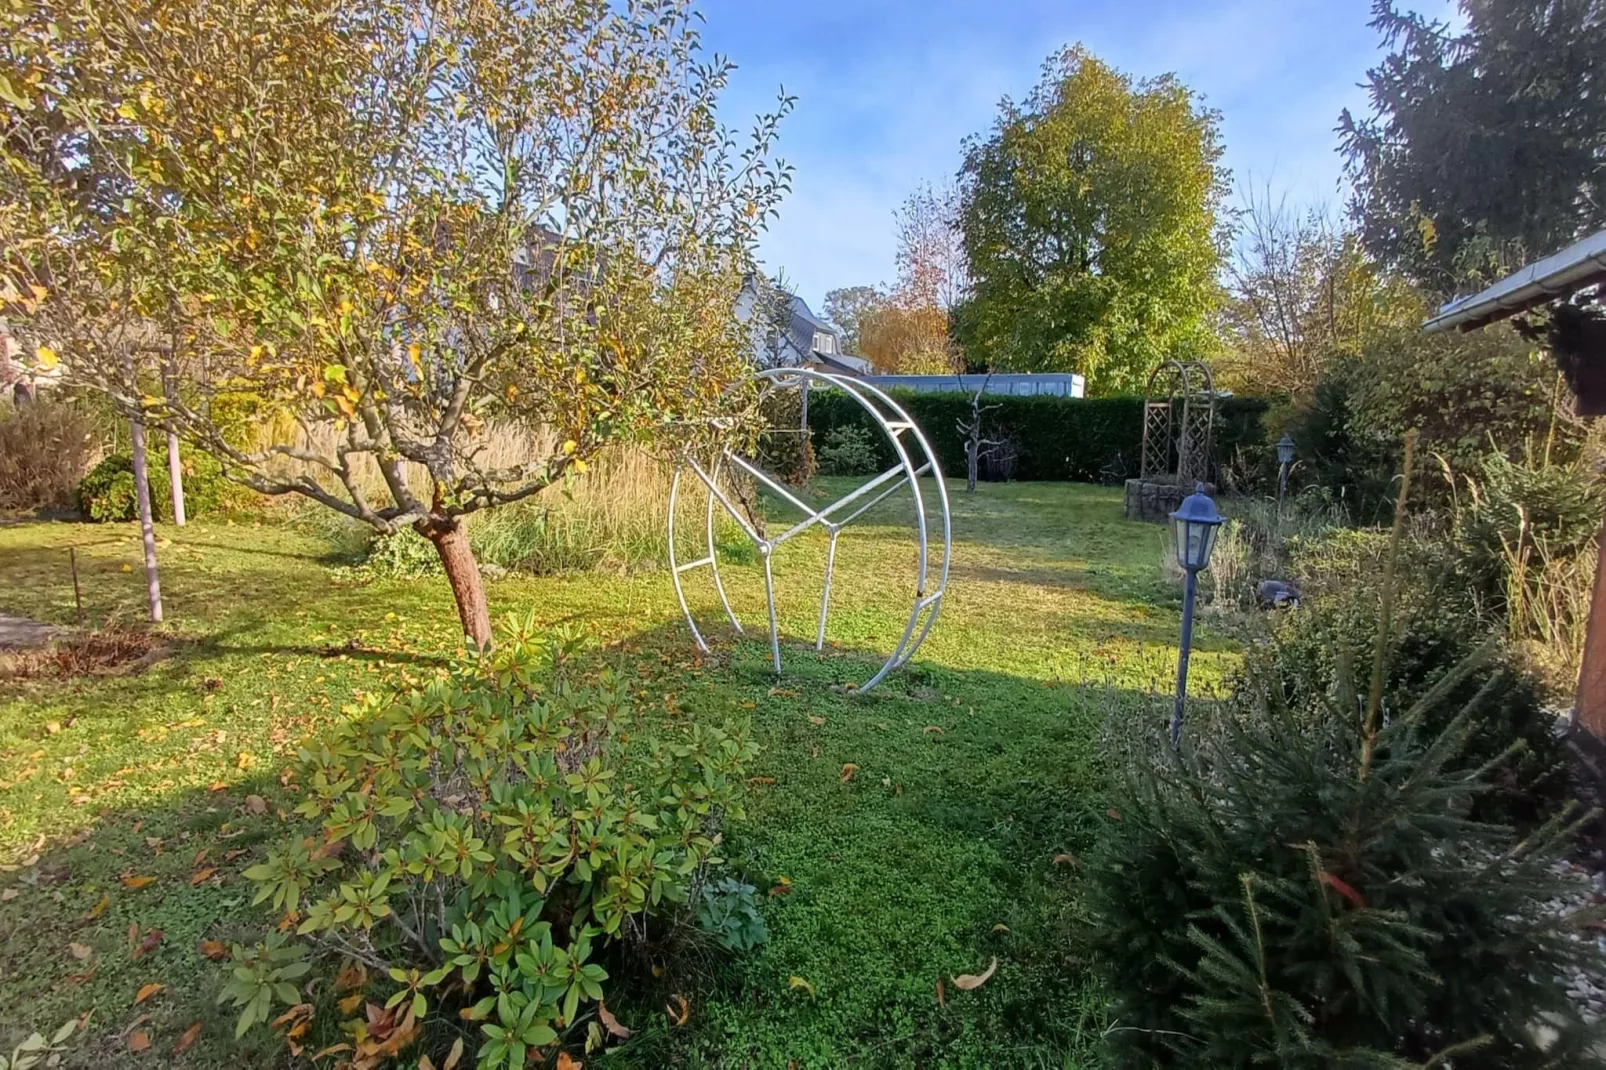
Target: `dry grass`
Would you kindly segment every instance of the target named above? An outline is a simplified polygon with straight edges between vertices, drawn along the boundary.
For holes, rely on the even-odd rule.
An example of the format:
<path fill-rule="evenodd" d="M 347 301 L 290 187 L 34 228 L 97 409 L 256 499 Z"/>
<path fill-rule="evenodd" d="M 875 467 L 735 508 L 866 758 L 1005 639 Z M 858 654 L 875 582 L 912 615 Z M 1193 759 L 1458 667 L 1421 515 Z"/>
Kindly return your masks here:
<path fill-rule="evenodd" d="M 1597 563 L 1597 553 L 1594 544 L 1573 555 L 1552 554 L 1542 540 L 1534 540 L 1511 558 L 1507 575 L 1507 628 L 1514 646 L 1535 674 L 1565 694 L 1578 679 Z"/>

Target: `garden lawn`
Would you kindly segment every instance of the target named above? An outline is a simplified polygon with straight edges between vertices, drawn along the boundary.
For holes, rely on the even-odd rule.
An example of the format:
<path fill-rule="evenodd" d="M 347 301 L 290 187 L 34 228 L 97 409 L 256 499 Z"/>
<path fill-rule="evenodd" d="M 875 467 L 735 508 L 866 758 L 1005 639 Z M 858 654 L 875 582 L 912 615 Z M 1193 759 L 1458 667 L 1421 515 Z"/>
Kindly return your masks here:
<path fill-rule="evenodd" d="M 1117 489 L 1023 483 L 954 494 L 953 570 L 942 618 L 913 663 L 868 696 L 850 693 L 897 639 L 913 596 L 915 556 L 904 496 L 879 507 L 842 535 L 827 650 L 811 647 L 826 543 L 818 530 L 779 551 L 775 565 L 786 674 L 773 678 L 763 635 L 762 568 L 752 559 L 725 567 L 725 581 L 749 631 L 736 640 L 718 615 L 706 572 L 688 573 L 690 599 L 715 648 L 705 657 L 692 647 L 666 574 L 511 577 L 489 585 L 493 610 L 582 623 L 635 673 L 645 721 L 748 721 L 764 750 L 752 772 L 748 822 L 730 830 L 731 864 L 763 890 L 770 942 L 733 961 L 666 962 L 660 978 L 617 979 L 612 1009 L 636 1035 L 595 1061 L 622 1066 L 1088 1066 L 1096 1060 L 1104 1003 L 1076 944 L 1076 860 L 1107 822 L 1098 739 L 1107 718 L 1149 718 L 1160 732 L 1174 665 L 1178 596 L 1160 581 L 1161 529 L 1123 521 Z M 279 834 L 291 802 L 278 777 L 299 742 L 329 725 L 355 693 L 434 672 L 456 649 L 456 618 L 444 579 L 358 581 L 339 567 L 325 538 L 290 524 L 244 522 L 160 528 L 167 655 L 142 671 L 94 678 L 0 680 L 0 1044 L 94 1010 L 68 1065 L 215 1067 L 289 1065 L 282 1041 L 259 1028 L 236 1044 L 230 1014 L 212 1005 L 228 965 L 203 956 L 203 941 L 255 941 L 269 921 L 240 875 Z M 0 611 L 70 625 L 75 615 L 67 549 L 75 548 L 90 622 L 138 620 L 144 599 L 139 542 L 134 526 L 31 523 L 0 528 Z M 1213 689 L 1236 659 L 1228 643 L 1205 632 L 1194 660 L 1196 691 Z M 671 992 L 689 997 L 690 1021 L 672 1027 L 661 1006 Z M 985 971 L 996 958 L 997 971 L 982 987 L 963 991 L 952 978 Z M 820 480 L 822 504 L 853 482 Z"/>

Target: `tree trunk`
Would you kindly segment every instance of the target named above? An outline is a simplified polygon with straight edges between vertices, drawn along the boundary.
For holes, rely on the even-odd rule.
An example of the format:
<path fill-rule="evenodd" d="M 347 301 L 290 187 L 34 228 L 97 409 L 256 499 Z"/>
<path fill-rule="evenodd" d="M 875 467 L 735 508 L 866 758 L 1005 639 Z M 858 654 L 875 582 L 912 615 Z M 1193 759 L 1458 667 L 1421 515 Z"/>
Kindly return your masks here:
<path fill-rule="evenodd" d="M 163 619 L 163 609 L 157 561 L 147 460 L 144 425 L 138 418 L 131 421 L 131 449 L 138 516 L 141 528 L 150 617 L 153 622 L 161 623 Z"/>
<path fill-rule="evenodd" d="M 420 520 L 414 528 L 435 546 L 454 596 L 465 636 L 479 649 L 485 650 L 491 642 L 491 624 L 482 578 L 477 567 L 461 517 L 448 520 Z"/>

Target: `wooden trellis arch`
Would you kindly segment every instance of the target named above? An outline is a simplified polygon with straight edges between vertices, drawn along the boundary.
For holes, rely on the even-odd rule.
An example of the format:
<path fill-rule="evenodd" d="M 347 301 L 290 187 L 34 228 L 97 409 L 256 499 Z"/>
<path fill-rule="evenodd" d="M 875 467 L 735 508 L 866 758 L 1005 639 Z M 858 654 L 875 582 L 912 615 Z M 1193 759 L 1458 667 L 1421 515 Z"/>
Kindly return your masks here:
<path fill-rule="evenodd" d="M 1205 362 L 1168 360 L 1155 368 L 1148 381 L 1144 403 L 1140 478 L 1146 481 L 1174 478 L 1181 485 L 1207 481 L 1212 447 L 1216 396 L 1212 374 Z"/>

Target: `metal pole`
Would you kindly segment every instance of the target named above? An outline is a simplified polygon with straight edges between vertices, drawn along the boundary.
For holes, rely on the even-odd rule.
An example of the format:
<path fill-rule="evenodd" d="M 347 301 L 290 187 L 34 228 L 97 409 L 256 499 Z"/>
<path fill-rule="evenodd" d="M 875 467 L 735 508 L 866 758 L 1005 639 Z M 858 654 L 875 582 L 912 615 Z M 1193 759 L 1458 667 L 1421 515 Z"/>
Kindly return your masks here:
<path fill-rule="evenodd" d="M 167 445 L 170 489 L 175 525 L 181 527 L 186 525 L 186 515 L 181 462 L 179 454 L 180 446 L 178 436 L 170 430 L 167 434 Z"/>
<path fill-rule="evenodd" d="M 1175 702 L 1170 725 L 1170 738 L 1174 748 L 1179 747 L 1186 693 L 1196 590 L 1197 570 L 1188 569 L 1186 573 L 1185 588 Z"/>
<path fill-rule="evenodd" d="M 69 554 L 75 599 L 76 617 L 78 629 L 82 631 L 84 623 L 81 589 L 76 561 L 76 555 L 75 548 L 69 546 Z"/>
<path fill-rule="evenodd" d="M 138 515 L 141 528 L 150 617 L 153 622 L 160 623 L 163 619 L 163 612 L 155 542 L 147 464 L 145 429 L 141 420 L 136 418 L 131 421 L 131 444 Z"/>
<path fill-rule="evenodd" d="M 1280 465 L 1279 488 L 1277 510 L 1277 517 L 1279 521 L 1282 519 L 1284 508 L 1284 503 L 1286 491 L 1287 479 L 1289 472 L 1289 464 L 1285 462 Z"/>

